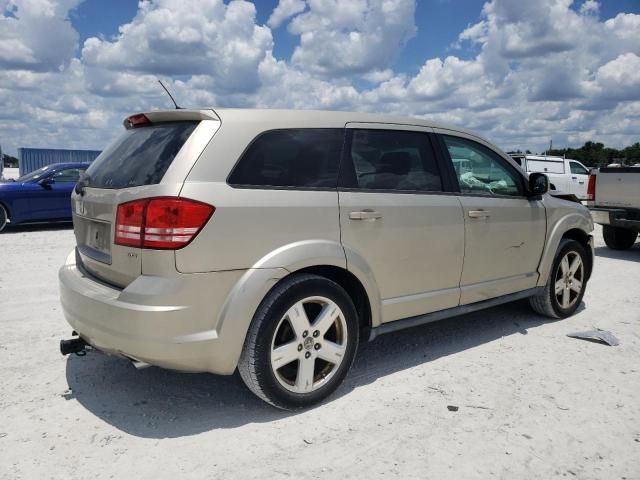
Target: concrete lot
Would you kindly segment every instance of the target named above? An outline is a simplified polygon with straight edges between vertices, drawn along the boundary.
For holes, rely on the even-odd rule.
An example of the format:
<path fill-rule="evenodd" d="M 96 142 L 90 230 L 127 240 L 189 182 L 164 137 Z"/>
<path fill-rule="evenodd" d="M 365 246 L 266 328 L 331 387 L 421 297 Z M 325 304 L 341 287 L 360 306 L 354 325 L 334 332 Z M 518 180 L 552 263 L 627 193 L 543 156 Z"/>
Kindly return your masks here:
<path fill-rule="evenodd" d="M 379 338 L 362 347 L 353 370 L 336 396 L 330 402 L 306 412 L 293 414 L 274 410 L 252 396 L 237 377 L 180 374 L 153 368 L 137 371 L 126 362 L 93 352 L 85 357 L 62 358 L 58 351 L 58 340 L 70 332 L 59 307 L 57 292 L 57 269 L 75 242 L 68 226 L 12 230 L 0 237 L 0 479 L 126 478 L 131 479 L 186 478 L 418 478 L 451 479 L 521 478 L 640 479 L 640 242 L 629 252 L 614 252 L 603 246 L 600 230 L 596 232 L 597 252 L 595 271 L 579 313 L 566 321 L 550 322 L 532 313 L 522 302 Z M 567 333 L 597 327 L 612 331 L 622 343 L 616 348 L 565 337 Z M 447 405 L 459 406 L 459 411 L 448 411 Z"/>

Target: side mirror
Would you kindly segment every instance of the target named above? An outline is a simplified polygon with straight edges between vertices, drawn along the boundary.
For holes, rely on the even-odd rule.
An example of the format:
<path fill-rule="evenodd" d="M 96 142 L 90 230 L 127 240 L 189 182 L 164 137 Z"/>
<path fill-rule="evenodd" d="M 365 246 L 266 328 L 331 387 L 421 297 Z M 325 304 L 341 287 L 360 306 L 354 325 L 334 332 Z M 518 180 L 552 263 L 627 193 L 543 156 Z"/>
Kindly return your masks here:
<path fill-rule="evenodd" d="M 532 195 L 543 195 L 549 191 L 549 180 L 546 174 L 535 172 L 530 174 L 529 179 L 529 190 Z"/>
<path fill-rule="evenodd" d="M 44 188 L 48 188 L 52 185 L 55 184 L 55 180 L 53 178 L 49 177 L 39 180 L 37 183 Z"/>

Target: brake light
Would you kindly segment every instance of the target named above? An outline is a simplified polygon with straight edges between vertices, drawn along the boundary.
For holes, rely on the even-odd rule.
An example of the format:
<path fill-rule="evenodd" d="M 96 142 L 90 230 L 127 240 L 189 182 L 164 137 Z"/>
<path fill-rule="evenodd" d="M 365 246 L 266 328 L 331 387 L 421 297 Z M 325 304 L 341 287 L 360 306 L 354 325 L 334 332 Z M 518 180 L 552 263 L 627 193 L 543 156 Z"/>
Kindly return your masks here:
<path fill-rule="evenodd" d="M 596 175 L 594 174 L 590 174 L 588 181 L 587 192 L 587 199 L 591 201 L 595 201 L 596 185 Z"/>
<path fill-rule="evenodd" d="M 120 245 L 141 247 L 142 232 L 144 221 L 144 212 L 146 205 L 146 201 L 134 201 L 119 205 L 117 211 L 115 233 L 115 243 Z"/>
<path fill-rule="evenodd" d="M 203 203 L 188 199 L 169 197 L 158 197 L 149 199 L 137 200 L 119 205 L 117 210 L 115 232 L 115 243 L 119 245 L 153 249 L 178 249 L 183 247 L 193 240 L 215 211 L 215 207 Z"/>
<path fill-rule="evenodd" d="M 126 120 L 126 121 L 128 128 L 137 127 L 151 124 L 150 120 L 143 114 L 138 114 L 130 116 Z"/>

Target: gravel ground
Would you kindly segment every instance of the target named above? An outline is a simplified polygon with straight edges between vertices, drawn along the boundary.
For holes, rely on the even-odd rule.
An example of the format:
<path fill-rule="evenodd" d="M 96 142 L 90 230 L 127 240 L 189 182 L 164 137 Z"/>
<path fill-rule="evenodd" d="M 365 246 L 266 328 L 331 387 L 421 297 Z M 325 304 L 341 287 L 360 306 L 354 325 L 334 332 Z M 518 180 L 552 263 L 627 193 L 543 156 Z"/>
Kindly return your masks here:
<path fill-rule="evenodd" d="M 551 322 L 531 313 L 525 301 L 390 335 L 363 346 L 348 378 L 332 401 L 306 412 L 293 414 L 275 410 L 250 395 L 237 376 L 220 377 L 204 374 L 181 374 L 154 368 L 138 371 L 124 361 L 93 352 L 84 357 L 63 358 L 58 351 L 58 340 L 70 334 L 58 303 L 57 269 L 74 244 L 70 227 L 16 229 L 0 236 L 0 479 L 159 478 L 422 478 L 521 478 L 640 479 L 640 242 L 628 252 L 615 252 L 605 248 L 598 230 L 596 268 L 579 313 L 565 321 Z M 611 331 L 620 339 L 620 347 L 611 347 L 566 337 L 567 333 L 597 327 Z"/>

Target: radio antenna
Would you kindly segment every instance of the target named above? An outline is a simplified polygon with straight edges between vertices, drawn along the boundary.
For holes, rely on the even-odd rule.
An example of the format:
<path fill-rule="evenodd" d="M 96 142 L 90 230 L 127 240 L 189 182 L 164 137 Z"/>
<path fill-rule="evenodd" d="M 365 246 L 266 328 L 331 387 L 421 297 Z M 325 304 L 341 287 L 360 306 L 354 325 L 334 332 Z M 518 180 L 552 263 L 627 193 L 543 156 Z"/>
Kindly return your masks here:
<path fill-rule="evenodd" d="M 169 96 L 175 107 L 175 109 L 182 109 L 182 107 L 178 106 L 178 105 L 173 97 L 162 81 L 158 79 L 158 81 L 167 94 Z"/>

